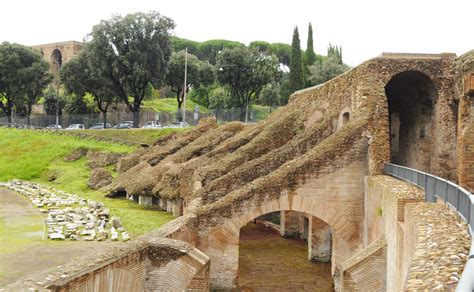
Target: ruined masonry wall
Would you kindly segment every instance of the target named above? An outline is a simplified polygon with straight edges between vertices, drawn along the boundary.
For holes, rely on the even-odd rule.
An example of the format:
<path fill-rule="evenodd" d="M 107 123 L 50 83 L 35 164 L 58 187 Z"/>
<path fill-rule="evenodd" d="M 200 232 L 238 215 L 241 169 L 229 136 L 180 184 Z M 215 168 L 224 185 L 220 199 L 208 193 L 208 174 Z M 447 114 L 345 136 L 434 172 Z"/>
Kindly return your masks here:
<path fill-rule="evenodd" d="M 430 203 L 408 204 L 405 210 L 406 227 L 407 233 L 406 243 L 410 244 L 410 249 L 407 248 L 404 250 L 411 253 L 411 263 L 405 277 L 399 280 L 405 281 L 403 288 L 410 290 L 452 290 L 456 287 L 468 257 L 471 240 L 467 228 L 467 224 L 462 220 L 458 220 L 456 213 L 440 204 Z"/>

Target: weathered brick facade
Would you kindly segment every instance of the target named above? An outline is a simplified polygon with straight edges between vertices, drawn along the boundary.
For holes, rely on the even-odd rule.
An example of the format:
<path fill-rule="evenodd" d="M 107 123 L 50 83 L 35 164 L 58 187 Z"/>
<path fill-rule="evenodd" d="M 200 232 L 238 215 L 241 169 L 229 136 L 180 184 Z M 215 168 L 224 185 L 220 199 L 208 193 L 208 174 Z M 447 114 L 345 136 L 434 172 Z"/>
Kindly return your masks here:
<path fill-rule="evenodd" d="M 68 62 L 75 56 L 79 53 L 83 46 L 83 42 L 71 41 L 63 42 L 38 45 L 33 46 L 33 48 L 39 50 L 45 61 L 47 61 L 50 65 L 50 70 L 53 75 L 57 76 L 59 68 L 64 64 Z"/>

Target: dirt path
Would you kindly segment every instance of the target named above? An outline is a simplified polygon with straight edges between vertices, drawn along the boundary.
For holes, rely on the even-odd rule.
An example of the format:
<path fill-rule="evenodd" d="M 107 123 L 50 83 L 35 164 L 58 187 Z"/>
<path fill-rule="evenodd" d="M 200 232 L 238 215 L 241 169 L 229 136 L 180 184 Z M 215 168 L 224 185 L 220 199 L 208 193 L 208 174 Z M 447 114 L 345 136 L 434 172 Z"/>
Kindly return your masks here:
<path fill-rule="evenodd" d="M 28 275 L 65 264 L 71 261 L 78 257 L 100 253 L 111 247 L 121 243 L 109 242 L 89 242 L 81 241 L 73 242 L 69 241 L 59 242 L 55 242 L 48 240 L 43 240 L 44 231 L 43 222 L 41 215 L 26 198 L 19 194 L 0 188 L 0 287 L 4 286 Z"/>
<path fill-rule="evenodd" d="M 333 291 L 333 280 L 330 273 L 331 264 L 312 263 L 307 260 L 307 243 L 299 239 L 287 239 L 283 238 L 274 230 L 259 224 L 249 223 L 241 229 L 240 242 L 239 273 L 238 283 L 242 291 Z"/>

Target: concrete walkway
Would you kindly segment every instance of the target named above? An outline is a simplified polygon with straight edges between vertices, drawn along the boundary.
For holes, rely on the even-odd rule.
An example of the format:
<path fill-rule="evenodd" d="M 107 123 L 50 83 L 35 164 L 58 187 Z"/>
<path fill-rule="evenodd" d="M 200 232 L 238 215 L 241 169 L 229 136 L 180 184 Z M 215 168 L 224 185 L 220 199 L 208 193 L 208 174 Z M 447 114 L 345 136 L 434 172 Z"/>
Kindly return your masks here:
<path fill-rule="evenodd" d="M 283 238 L 273 229 L 259 224 L 249 223 L 241 229 L 240 238 L 239 273 L 238 283 L 241 291 L 333 291 L 333 281 L 330 270 L 331 268 L 330 262 L 326 264 L 309 262 L 307 258 L 307 244 L 304 240 L 298 239 L 287 239 Z"/>
<path fill-rule="evenodd" d="M 113 246 L 122 243 L 110 242 L 91 242 L 79 241 L 75 242 L 67 241 L 59 242 L 47 240 L 43 240 L 44 233 L 43 220 L 39 211 L 31 204 L 29 200 L 21 195 L 11 191 L 0 188 L 0 288 L 21 278 L 27 277 L 32 273 L 43 271 L 50 268 L 54 268 L 74 260 L 75 258 L 100 253 Z"/>

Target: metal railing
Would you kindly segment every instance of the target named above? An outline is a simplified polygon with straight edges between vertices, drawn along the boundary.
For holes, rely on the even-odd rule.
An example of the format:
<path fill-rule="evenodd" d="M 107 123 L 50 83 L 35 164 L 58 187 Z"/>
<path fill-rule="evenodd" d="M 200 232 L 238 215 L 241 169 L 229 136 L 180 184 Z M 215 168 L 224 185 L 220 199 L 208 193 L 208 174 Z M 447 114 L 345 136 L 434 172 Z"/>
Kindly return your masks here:
<path fill-rule="evenodd" d="M 468 224 L 471 237 L 471 245 L 468 260 L 466 264 L 462 275 L 458 283 L 456 291 L 474 291 L 474 207 L 474 195 L 469 192 L 465 189 L 449 181 L 433 175 L 420 171 L 406 167 L 388 163 L 384 164 L 384 173 L 412 183 L 424 189 L 426 202 L 436 202 L 437 198 L 441 199 L 452 208 L 456 210 L 460 217 L 462 217 Z"/>

